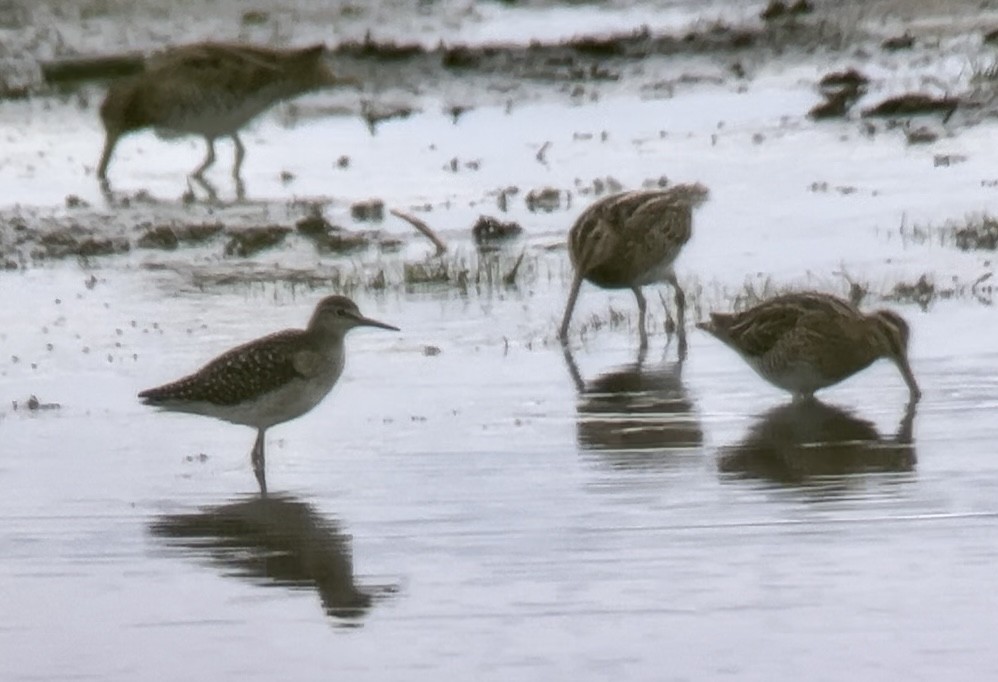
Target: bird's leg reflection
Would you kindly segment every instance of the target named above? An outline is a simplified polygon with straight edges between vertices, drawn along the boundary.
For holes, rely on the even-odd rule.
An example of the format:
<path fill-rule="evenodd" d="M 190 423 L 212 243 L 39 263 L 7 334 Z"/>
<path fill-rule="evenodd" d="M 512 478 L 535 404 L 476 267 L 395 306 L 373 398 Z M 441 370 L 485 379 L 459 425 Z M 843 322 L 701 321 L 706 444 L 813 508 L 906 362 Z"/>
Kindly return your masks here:
<path fill-rule="evenodd" d="M 563 357 L 564 357 L 569 373 L 576 387 L 577 391 L 581 393 L 585 390 L 585 384 L 568 344 L 562 344 Z"/>
<path fill-rule="evenodd" d="M 684 455 L 701 447 L 703 435 L 691 401 L 682 383 L 681 374 L 682 362 L 669 363 L 664 361 L 646 367 L 647 348 L 639 349 L 635 362 L 606 370 L 589 382 L 584 379 L 567 347 L 564 354 L 567 367 L 578 392 L 576 407 L 577 442 L 581 450 L 598 453 L 601 459 L 615 469 L 671 468 L 684 461 Z"/>
<path fill-rule="evenodd" d="M 265 433 L 266 429 L 259 429 L 257 436 L 251 455 L 251 459 L 254 473 L 259 485 L 261 497 L 267 497 L 265 454 L 264 449 Z"/>
<path fill-rule="evenodd" d="M 639 348 L 646 349 L 648 342 L 646 327 L 646 313 L 647 305 L 646 300 L 641 290 L 640 286 L 633 286 L 632 290 L 636 298 L 639 312 L 638 326 L 640 343 Z"/>
<path fill-rule="evenodd" d="M 238 134 L 233 133 L 231 138 L 235 148 L 235 159 L 232 174 L 235 184 L 237 200 L 242 201 L 245 197 L 245 185 L 242 178 L 241 169 L 245 155 L 245 149 Z"/>
<path fill-rule="evenodd" d="M 895 436 L 895 441 L 899 444 L 913 444 L 913 429 L 918 400 L 911 400 L 906 404 L 905 412 L 900 422 L 898 430 Z"/>

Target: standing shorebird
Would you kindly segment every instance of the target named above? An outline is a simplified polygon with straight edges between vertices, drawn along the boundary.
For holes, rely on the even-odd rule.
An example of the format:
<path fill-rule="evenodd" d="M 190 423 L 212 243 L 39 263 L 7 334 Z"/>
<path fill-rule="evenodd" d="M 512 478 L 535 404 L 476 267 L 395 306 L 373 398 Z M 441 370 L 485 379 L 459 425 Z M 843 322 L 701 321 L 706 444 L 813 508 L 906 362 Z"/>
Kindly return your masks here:
<path fill-rule="evenodd" d="M 203 183 L 203 174 L 215 161 L 214 141 L 220 137 L 231 137 L 235 147 L 235 161 L 232 173 L 241 191 L 240 169 L 246 152 L 237 132 L 255 117 L 276 103 L 319 88 L 343 84 L 357 84 L 353 79 L 336 77 L 324 61 L 325 47 L 321 45 L 289 50 L 233 44 L 201 43 L 173 48 L 150 59 L 144 72 L 112 83 L 100 108 L 100 115 L 106 131 L 106 139 L 96 174 L 106 187 L 107 169 L 117 142 L 125 134 L 147 128 L 168 135 L 197 134 L 207 139 L 207 155 L 191 175 Z"/>
<path fill-rule="evenodd" d="M 685 355 L 686 345 L 684 324 L 685 298 L 674 273 L 673 264 L 681 249 L 691 237 L 693 211 L 708 198 L 708 188 L 698 183 L 678 185 L 669 189 L 629 191 L 608 196 L 594 203 L 579 216 L 569 232 L 568 247 L 575 273 L 561 327 L 559 337 L 563 343 L 567 340 L 568 328 L 582 281 L 587 280 L 605 289 L 631 288 L 637 300 L 639 311 L 639 331 L 641 348 L 647 347 L 647 334 L 645 329 L 646 303 L 641 286 L 666 281 L 674 288 L 677 310 L 680 354 Z"/>
<path fill-rule="evenodd" d="M 921 394 L 908 361 L 909 326 L 901 316 L 889 310 L 879 310 L 867 315 L 848 302 L 827 294 L 807 292 L 780 295 L 739 313 L 711 313 L 711 321 L 696 325 L 731 347 L 766 381 L 793 394 L 795 398 L 812 397 L 815 391 L 835 384 L 864 369 L 881 357 L 895 362 L 908 387 L 911 401 L 917 401 Z"/>
<path fill-rule="evenodd" d="M 266 430 L 272 426 L 294 419 L 310 411 L 329 393 L 341 375 L 345 363 L 344 335 L 354 327 L 367 326 L 399 331 L 396 327 L 363 316 L 354 302 L 344 296 L 330 296 L 319 302 L 306 329 L 285 330 L 250 342 L 226 352 L 195 373 L 166 385 L 142 391 L 138 394 L 144 403 L 171 411 L 202 415 L 256 428 L 258 433 L 251 455 L 254 471 L 262 493 L 266 494 L 264 442 Z"/>

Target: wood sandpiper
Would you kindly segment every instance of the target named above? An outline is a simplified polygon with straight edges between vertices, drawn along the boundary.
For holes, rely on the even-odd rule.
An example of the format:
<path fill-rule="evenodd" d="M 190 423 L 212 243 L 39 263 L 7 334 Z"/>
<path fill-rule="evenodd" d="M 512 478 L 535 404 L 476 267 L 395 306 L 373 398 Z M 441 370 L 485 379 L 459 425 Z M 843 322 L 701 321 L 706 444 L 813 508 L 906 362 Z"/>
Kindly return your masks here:
<path fill-rule="evenodd" d="M 342 373 L 345 361 L 344 338 L 348 331 L 361 325 L 399 331 L 396 327 L 363 316 L 354 302 L 344 296 L 328 296 L 318 303 L 306 329 L 289 329 L 263 337 L 230 350 L 210 362 L 197 372 L 171 383 L 139 393 L 144 403 L 170 411 L 204 415 L 257 429 L 257 436 L 252 452 L 252 464 L 262 494 L 266 494 L 264 436 L 269 427 L 297 418 L 310 411 L 330 392 Z"/>

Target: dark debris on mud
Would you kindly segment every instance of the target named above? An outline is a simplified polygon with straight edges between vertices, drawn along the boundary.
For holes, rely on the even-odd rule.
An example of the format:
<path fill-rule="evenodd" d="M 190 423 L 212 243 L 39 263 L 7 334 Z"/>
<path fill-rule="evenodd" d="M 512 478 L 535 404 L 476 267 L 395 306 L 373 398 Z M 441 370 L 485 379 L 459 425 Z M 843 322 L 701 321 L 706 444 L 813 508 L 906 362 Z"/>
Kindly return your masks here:
<path fill-rule="evenodd" d="M 292 203 L 256 208 L 206 208 L 200 210 L 185 206 L 159 204 L 110 212 L 84 207 L 70 212 L 13 209 L 0 216 L 0 268 L 12 270 L 27 267 L 34 263 L 67 259 L 88 259 L 126 255 L 136 250 L 169 252 L 196 248 L 230 258 L 251 258 L 286 244 L 290 236 L 300 237 L 322 254 L 346 254 L 373 247 L 385 253 L 401 249 L 405 241 L 377 230 L 349 230 L 329 223 L 316 206 L 306 206 L 307 216 L 289 220 L 287 214 L 301 213 L 301 208 Z"/>
<path fill-rule="evenodd" d="M 524 231 L 522 226 L 515 222 L 505 222 L 491 216 L 481 215 L 472 227 L 472 237 L 480 249 L 497 246 L 502 243 L 510 241 L 520 236 Z"/>
<path fill-rule="evenodd" d="M 812 14 L 810 4 L 801 0 L 784 8 L 779 21 L 739 24 L 718 21 L 668 33 L 655 33 L 643 26 L 630 31 L 593 35 L 581 35 L 565 40 L 549 42 L 534 40 L 528 43 L 448 44 L 442 42 L 434 47 L 376 39 L 369 34 L 362 40 L 348 40 L 328 49 L 329 57 L 339 71 L 363 76 L 366 86 L 411 85 L 415 76 L 422 81 L 439 83 L 444 75 L 496 75 L 516 84 L 525 80 L 548 81 L 613 81 L 621 78 L 620 66 L 624 63 L 645 60 L 656 56 L 701 55 L 731 56 L 751 49 L 781 53 L 789 49 L 816 50 L 842 48 L 847 32 L 831 18 Z M 54 59 L 37 58 L 41 81 L 33 86 L 35 92 L 57 85 L 62 87 L 84 81 L 109 79 L 141 71 L 155 54 L 126 53 L 105 55 L 82 54 Z M 365 101 L 362 114 L 372 127 L 386 118 L 410 115 L 412 107 L 386 107 Z M 459 110 L 473 107 L 475 102 L 465 102 Z"/>
<path fill-rule="evenodd" d="M 948 118 L 960 104 L 959 99 L 951 96 L 937 97 L 921 93 L 908 93 L 903 95 L 888 98 L 876 105 L 865 110 L 862 115 L 869 117 L 899 117 L 923 114 L 944 113 L 944 118 Z"/>

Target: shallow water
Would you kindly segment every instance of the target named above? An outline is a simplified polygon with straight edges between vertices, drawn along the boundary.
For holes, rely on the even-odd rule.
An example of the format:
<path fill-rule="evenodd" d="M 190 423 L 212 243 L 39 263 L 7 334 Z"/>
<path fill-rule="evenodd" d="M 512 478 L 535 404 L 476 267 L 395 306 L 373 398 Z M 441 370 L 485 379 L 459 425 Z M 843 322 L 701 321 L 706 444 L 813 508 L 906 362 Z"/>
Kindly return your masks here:
<path fill-rule="evenodd" d="M 996 604 L 990 586 L 998 529 L 993 418 L 998 381 L 979 369 L 996 361 L 987 338 L 965 339 L 957 357 L 929 352 L 957 325 L 991 328 L 993 315 L 982 307 L 951 302 L 916 320 L 913 365 L 926 394 L 915 413 L 906 414 L 904 385 L 887 362 L 824 394 L 824 405 L 793 406 L 705 334 L 691 332 L 689 358 L 681 367 L 659 334 L 642 360 L 628 331 L 604 332 L 566 359 L 558 347 L 516 341 L 517 329 L 533 325 L 523 310 L 555 306 L 563 287 L 461 304 L 426 295 L 357 298 L 364 312 L 402 326 L 401 334 L 368 330 L 351 334 L 347 374 L 315 412 L 270 432 L 268 481 L 277 496 L 265 504 L 253 500 L 249 430 L 196 417 L 156 413 L 136 403 L 134 392 L 194 368 L 233 342 L 306 319 L 316 295 L 294 294 L 282 285 L 162 297 L 143 273 L 107 271 L 91 290 L 74 265 L 0 277 L 0 286 L 25 285 L 0 315 L 3 343 L 19 357 L 2 365 L 4 393 L 21 401 L 2 407 L 4 497 L 0 502 L 5 618 L 0 634 L 6 679 L 172 679 L 176 676 L 323 679 L 333 670 L 358 679 L 469 677 L 484 679 L 601 678 L 611 672 L 638 679 L 772 678 L 871 679 L 900 671 L 919 677 L 981 674 L 996 663 L 989 630 Z M 22 402 L 31 394 L 62 407 L 27 411 Z M 442 347 L 440 356 L 423 355 L 427 343 Z M 247 306 L 267 313 L 247 319 Z"/>
<path fill-rule="evenodd" d="M 314 267 L 331 259 L 288 246 L 245 261 L 209 249 L 40 264 L 0 277 L 0 605 L 0 680 L 330 679 L 463 679 L 808 680 L 985 678 L 998 666 L 993 640 L 998 519 L 995 410 L 998 405 L 994 310 L 970 297 L 894 307 L 912 324 L 912 364 L 925 395 L 914 410 L 894 366 L 884 362 L 821 395 L 821 404 L 795 404 L 756 377 L 735 354 L 691 327 L 686 362 L 660 332 L 643 358 L 637 352 L 633 296 L 583 288 L 568 356 L 553 339 L 568 286 L 565 251 L 548 251 L 592 197 L 579 188 L 611 175 L 629 189 L 658 177 L 706 183 L 713 192 L 676 267 L 690 295 L 706 309 L 725 306 L 747 279 L 845 290 L 841 271 L 870 284 L 875 295 L 926 273 L 941 285 L 994 271 L 990 255 L 901 240 L 898 226 L 961 218 L 991 205 L 995 164 L 986 154 L 993 123 L 951 129 L 930 147 L 907 146 L 900 131 L 881 126 L 869 137 L 858 120 L 815 125 L 803 115 L 817 99 L 811 83 L 829 64 L 791 59 L 760 66 L 749 83 L 698 81 L 660 99 L 625 84 L 571 105 L 545 100 L 476 108 L 454 123 L 431 96 L 419 115 L 385 123 L 371 136 L 356 117 L 332 116 L 290 125 L 278 110 L 246 134 L 248 196 L 261 203 L 333 195 L 327 216 L 348 225 L 348 203 L 378 195 L 391 207 L 432 206 L 423 216 L 459 250 L 470 251 L 466 230 L 480 213 L 496 215 L 495 190 L 519 186 L 505 217 L 523 223 L 534 270 L 517 288 L 351 291 L 364 313 L 402 327 L 400 334 L 364 329 L 350 334 L 346 374 L 314 412 L 268 433 L 268 501 L 258 500 L 249 461 L 252 431 L 203 418 L 158 413 L 137 403 L 136 392 L 185 374 L 231 346 L 280 328 L 303 325 L 324 289 L 293 286 L 276 271 L 250 284 L 220 284 L 206 275 Z M 91 174 L 102 139 L 92 106 L 37 100 L 2 103 L 4 210 L 19 202 L 72 223 L 67 194 L 103 206 Z M 148 210 L 183 216 L 184 174 L 203 154 L 198 140 L 167 142 L 145 133 L 123 142 L 110 172 L 118 190 L 147 191 L 164 202 Z M 528 211 L 523 194 L 547 185 L 573 194 L 552 214 Z M 503 11 L 492 36 L 538 21 L 535 15 Z M 229 150 L 221 144 L 213 176 L 227 200 Z M 578 331 L 609 311 L 625 313 L 621 325 Z M 712 77 L 728 66 L 706 62 L 683 66 Z M 934 161 L 945 153 L 968 157 L 945 168 Z M 953 58 L 925 68 L 951 71 Z"/>

